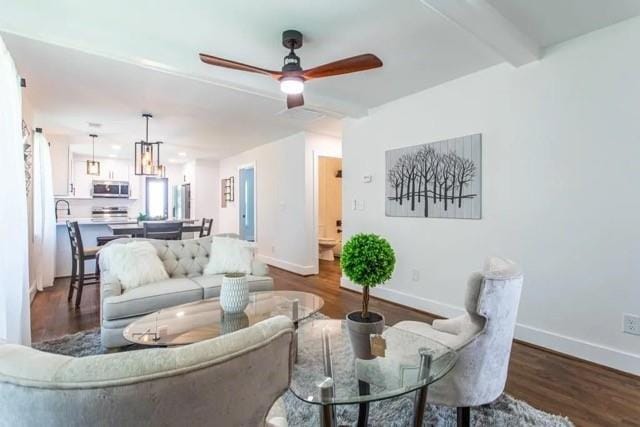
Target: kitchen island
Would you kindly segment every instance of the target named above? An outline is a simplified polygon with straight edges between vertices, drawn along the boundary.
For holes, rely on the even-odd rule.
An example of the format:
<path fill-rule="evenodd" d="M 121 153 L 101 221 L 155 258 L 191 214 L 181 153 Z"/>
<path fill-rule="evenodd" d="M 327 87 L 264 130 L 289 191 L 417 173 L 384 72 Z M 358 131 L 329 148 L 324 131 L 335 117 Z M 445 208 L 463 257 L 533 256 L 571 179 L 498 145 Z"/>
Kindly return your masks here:
<path fill-rule="evenodd" d="M 115 224 L 124 225 L 137 223 L 136 218 L 111 218 L 107 219 L 99 218 L 65 218 L 57 220 L 56 227 L 56 248 L 55 271 L 55 277 L 69 277 L 71 274 L 71 266 L 72 264 L 70 240 L 66 225 L 67 220 L 78 222 L 84 247 L 90 247 L 97 246 L 97 237 L 102 236 L 109 236 L 113 234 L 109 226 Z M 90 272 L 95 271 L 95 260 L 90 260 L 85 262 L 85 271 Z"/>
<path fill-rule="evenodd" d="M 72 262 L 70 241 L 66 225 L 66 221 L 77 221 L 80 228 L 80 233 L 84 247 L 92 247 L 97 246 L 97 238 L 101 236 L 110 236 L 116 234 L 132 235 L 142 233 L 142 226 L 138 224 L 137 219 L 133 218 L 62 218 L 57 221 L 56 234 L 56 244 L 55 277 L 69 277 L 71 274 L 71 268 Z M 194 220 L 184 220 L 184 233 L 190 233 L 199 232 L 201 227 L 199 223 L 193 226 Z M 85 271 L 92 272 L 95 270 L 95 260 L 89 260 L 85 262 Z"/>

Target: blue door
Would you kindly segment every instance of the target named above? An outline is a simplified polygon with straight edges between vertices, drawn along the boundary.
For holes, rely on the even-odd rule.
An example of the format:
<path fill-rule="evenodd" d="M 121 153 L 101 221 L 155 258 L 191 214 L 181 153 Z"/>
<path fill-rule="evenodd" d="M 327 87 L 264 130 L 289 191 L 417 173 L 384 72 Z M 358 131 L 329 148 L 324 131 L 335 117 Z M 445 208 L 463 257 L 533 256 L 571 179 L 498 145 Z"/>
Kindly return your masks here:
<path fill-rule="evenodd" d="M 239 232 L 241 239 L 249 241 L 255 241 L 255 199 L 254 190 L 255 184 L 253 167 L 240 169 L 239 174 Z"/>

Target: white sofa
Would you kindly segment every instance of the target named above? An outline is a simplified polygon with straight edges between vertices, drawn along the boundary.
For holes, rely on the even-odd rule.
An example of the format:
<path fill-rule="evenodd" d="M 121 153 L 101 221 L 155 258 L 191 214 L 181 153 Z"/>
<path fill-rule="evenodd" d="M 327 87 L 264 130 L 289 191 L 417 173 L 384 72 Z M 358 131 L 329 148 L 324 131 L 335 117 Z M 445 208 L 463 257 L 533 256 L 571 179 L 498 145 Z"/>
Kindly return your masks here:
<path fill-rule="evenodd" d="M 286 417 L 268 414 L 275 401 L 287 390 L 291 376 L 294 327 L 286 316 L 277 316 L 230 334 L 182 347 L 141 350 L 76 358 L 42 352 L 25 346 L 6 344 L 0 346 L 0 426 L 205 426 L 286 426 Z"/>
<path fill-rule="evenodd" d="M 170 277 L 166 280 L 142 286 L 123 292 L 120 282 L 109 270 L 109 262 L 108 251 L 102 252 L 99 257 L 100 273 L 101 317 L 101 333 L 102 345 L 107 348 L 119 347 L 129 344 L 122 336 L 123 329 L 133 321 L 143 316 L 161 309 L 199 300 L 219 296 L 223 275 L 203 275 L 203 271 L 208 263 L 212 237 L 205 237 L 197 239 L 181 240 L 121 239 L 110 242 L 107 246 L 125 243 L 135 240 L 147 240 L 154 246 Z M 273 279 L 268 276 L 268 266 L 254 259 L 252 266 L 252 274 L 248 278 L 250 291 L 261 291 L 273 289 Z"/>

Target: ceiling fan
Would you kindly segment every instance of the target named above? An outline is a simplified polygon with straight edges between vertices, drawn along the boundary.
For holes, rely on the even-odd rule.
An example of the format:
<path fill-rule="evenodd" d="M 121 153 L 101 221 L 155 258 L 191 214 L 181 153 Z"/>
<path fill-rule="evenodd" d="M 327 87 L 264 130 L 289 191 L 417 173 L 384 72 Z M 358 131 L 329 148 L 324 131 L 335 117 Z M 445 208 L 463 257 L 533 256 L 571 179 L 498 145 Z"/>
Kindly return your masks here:
<path fill-rule="evenodd" d="M 383 63 L 378 57 L 372 54 L 365 54 L 343 59 L 306 70 L 302 69 L 300 59 L 294 51 L 303 46 L 303 36 L 298 30 L 285 30 L 282 35 L 282 45 L 291 51 L 285 56 L 282 71 L 269 70 L 201 53 L 199 55 L 202 62 L 212 65 L 243 71 L 251 72 L 265 75 L 279 81 L 281 91 L 287 94 L 287 108 L 294 108 L 304 105 L 303 93 L 304 89 L 304 83 L 309 80 L 357 72 L 381 67 Z"/>

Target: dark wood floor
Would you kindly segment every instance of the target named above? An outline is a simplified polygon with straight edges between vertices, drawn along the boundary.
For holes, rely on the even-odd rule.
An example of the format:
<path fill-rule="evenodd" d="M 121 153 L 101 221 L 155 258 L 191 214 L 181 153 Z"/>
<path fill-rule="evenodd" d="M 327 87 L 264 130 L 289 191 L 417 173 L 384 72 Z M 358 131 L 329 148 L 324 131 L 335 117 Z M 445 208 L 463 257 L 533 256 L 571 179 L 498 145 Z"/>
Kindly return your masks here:
<path fill-rule="evenodd" d="M 508 393 L 544 411 L 567 416 L 578 426 L 640 426 L 640 378 L 517 342 L 513 346 L 507 388 Z M 81 307 L 75 310 L 66 300 L 67 280 L 58 280 L 55 286 L 37 295 L 32 305 L 32 337 L 35 342 L 99 326 L 98 287 L 86 288 Z M 289 289 L 311 291 L 325 299 L 325 305 L 322 312 L 330 317 L 341 318 L 348 312 L 358 308 L 360 303 L 359 294 L 339 288 L 340 272 L 337 263 L 323 262 L 321 264 L 321 274 L 317 276 L 303 277 L 275 268 L 271 270 L 276 289 Z M 385 314 L 388 323 L 393 324 L 401 320 L 417 320 L 431 322 L 433 317 L 424 313 L 372 298 L 370 307 Z"/>

